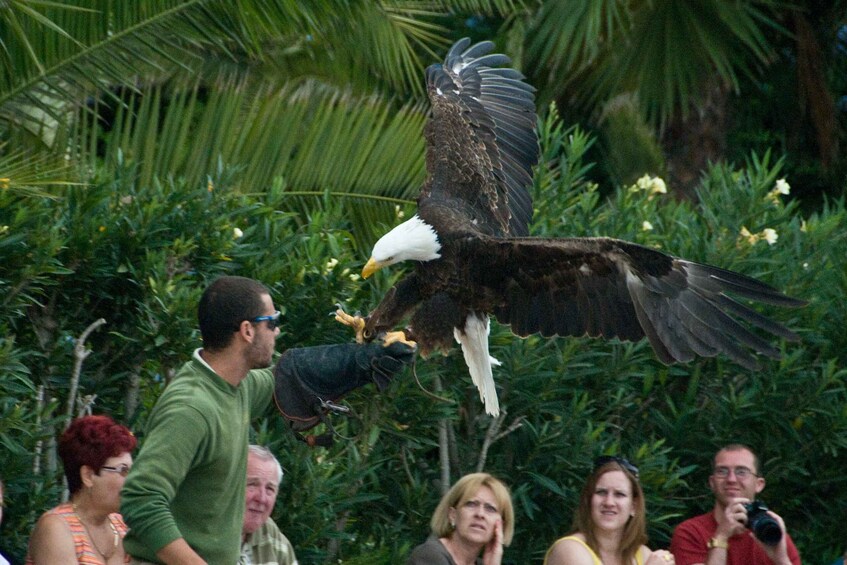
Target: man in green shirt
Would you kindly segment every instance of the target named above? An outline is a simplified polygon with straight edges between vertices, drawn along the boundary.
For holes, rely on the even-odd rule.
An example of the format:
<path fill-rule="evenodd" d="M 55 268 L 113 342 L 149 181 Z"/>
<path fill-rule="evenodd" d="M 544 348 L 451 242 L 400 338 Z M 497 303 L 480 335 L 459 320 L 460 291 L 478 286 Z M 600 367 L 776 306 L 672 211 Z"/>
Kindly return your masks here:
<path fill-rule="evenodd" d="M 283 353 L 272 370 L 279 317 L 267 288 L 255 280 L 227 275 L 215 280 L 203 293 L 198 308 L 198 320 L 203 343 L 165 389 L 151 413 L 142 447 L 122 491 L 121 513 L 130 529 L 123 543 L 134 563 L 177 564 L 225 564 L 238 562 L 245 500 L 246 467 L 250 421 L 266 412 L 275 400 L 278 407 L 294 404 L 316 410 L 317 393 L 304 397 L 311 390 L 345 392 L 374 380 L 383 383 L 413 358 L 414 349 L 398 343 L 387 346 L 346 344 L 293 349 Z"/>

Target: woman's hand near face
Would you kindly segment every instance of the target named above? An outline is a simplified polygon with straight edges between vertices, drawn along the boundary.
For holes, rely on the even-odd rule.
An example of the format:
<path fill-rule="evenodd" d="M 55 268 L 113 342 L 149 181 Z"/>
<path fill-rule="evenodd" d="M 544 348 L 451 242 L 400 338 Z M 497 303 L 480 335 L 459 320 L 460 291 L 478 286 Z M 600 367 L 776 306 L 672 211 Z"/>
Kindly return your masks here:
<path fill-rule="evenodd" d="M 483 565 L 500 565 L 502 560 L 503 550 L 503 535 L 502 520 L 498 519 L 495 525 L 494 535 L 485 547 L 483 554 Z"/>
<path fill-rule="evenodd" d="M 675 565 L 675 560 L 673 554 L 665 550 L 655 550 L 657 551 L 652 551 L 645 563 L 645 565 Z"/>

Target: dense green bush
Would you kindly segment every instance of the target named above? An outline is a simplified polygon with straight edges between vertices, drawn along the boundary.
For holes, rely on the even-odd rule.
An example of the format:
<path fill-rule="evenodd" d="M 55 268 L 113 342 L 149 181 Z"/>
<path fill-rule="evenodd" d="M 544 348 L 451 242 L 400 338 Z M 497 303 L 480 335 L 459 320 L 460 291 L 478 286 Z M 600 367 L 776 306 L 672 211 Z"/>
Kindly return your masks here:
<path fill-rule="evenodd" d="M 802 218 L 790 197 L 773 193 L 777 180 L 792 175 L 768 155 L 754 158 L 741 171 L 718 164 L 702 179 L 700 207 L 651 193 L 651 182 L 618 189 L 608 201 L 586 179 L 585 151 L 592 141 L 577 130 L 565 130 L 553 117 L 541 124 L 544 158 L 536 178 L 536 236 L 612 235 L 752 275 L 811 303 L 801 310 L 761 310 L 801 333 L 802 343 L 785 343 L 782 361 L 764 361 L 762 371 L 753 374 L 721 358 L 668 368 L 655 360 L 648 344 L 614 344 L 586 339 L 517 339 L 503 326 L 492 327 L 492 354 L 504 363 L 495 373 L 506 418 L 497 422 L 485 415 L 459 353 L 421 361 L 379 397 L 370 387 L 349 396 L 353 417 L 336 423 L 340 437 L 331 449 L 312 449 L 297 441 L 274 415 L 256 422 L 255 440 L 272 446 L 287 471 L 274 517 L 296 546 L 301 563 L 399 563 L 427 534 L 429 517 L 443 489 L 441 445 L 449 452 L 449 482 L 480 467 L 502 477 L 513 489 L 517 513 L 516 537 L 505 558 L 512 563 L 539 562 L 549 543 L 568 530 L 575 501 L 592 459 L 599 453 L 622 453 L 640 465 L 650 513 L 651 545 L 664 546 L 675 523 L 712 505 L 705 483 L 714 447 L 733 440 L 749 443 L 762 454 L 769 483 L 762 497 L 784 517 L 807 562 L 823 562 L 842 550 L 840 517 L 847 513 L 843 468 L 847 436 L 847 404 L 843 297 L 847 288 L 845 203 L 834 201 L 814 215 Z M 107 321 L 88 336 L 79 387 L 79 397 L 93 397 L 92 411 L 108 413 L 132 426 L 142 440 L 147 414 L 172 373 L 199 343 L 194 321 L 197 298 L 209 280 L 222 273 L 236 273 L 266 281 L 285 316 L 279 348 L 347 341 L 353 336 L 328 316 L 338 301 L 350 311 L 371 309 L 403 269 L 395 269 L 364 282 L 356 276 L 369 251 L 357 248 L 346 219 L 351 206 L 368 206 L 326 197 L 314 214 L 295 213 L 282 181 L 255 197 L 228 190 L 239 171 L 220 168 L 202 186 L 171 178 L 140 186 L 133 163 L 121 163 L 119 168 L 47 200 L 0 190 L 0 440 L 6 453 L 0 465 L 8 490 L 0 551 L 20 560 L 34 519 L 59 499 L 61 486 L 49 441 L 65 423 L 76 341 L 97 318 Z M 755 236 L 774 229 L 779 239 L 772 245 Z"/>

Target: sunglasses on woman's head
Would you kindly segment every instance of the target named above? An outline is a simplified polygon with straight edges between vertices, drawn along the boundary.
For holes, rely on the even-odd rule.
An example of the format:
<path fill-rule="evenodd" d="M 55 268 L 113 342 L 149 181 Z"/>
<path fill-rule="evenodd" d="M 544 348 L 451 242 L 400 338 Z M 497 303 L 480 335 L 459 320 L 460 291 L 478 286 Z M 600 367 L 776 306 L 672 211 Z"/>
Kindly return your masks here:
<path fill-rule="evenodd" d="M 606 464 L 612 462 L 619 464 L 624 469 L 633 475 L 637 480 L 639 477 L 639 471 L 637 467 L 624 458 L 610 455 L 604 455 L 595 459 L 594 464 L 594 471 Z"/>

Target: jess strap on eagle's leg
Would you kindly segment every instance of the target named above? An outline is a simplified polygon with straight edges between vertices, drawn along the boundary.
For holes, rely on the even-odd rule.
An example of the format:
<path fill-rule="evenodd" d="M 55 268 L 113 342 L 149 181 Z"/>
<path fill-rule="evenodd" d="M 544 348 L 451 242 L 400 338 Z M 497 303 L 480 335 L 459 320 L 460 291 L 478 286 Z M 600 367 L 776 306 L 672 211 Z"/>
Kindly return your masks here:
<path fill-rule="evenodd" d="M 349 409 L 334 403 L 352 390 L 373 382 L 380 392 L 390 384 L 392 377 L 414 359 L 416 349 L 398 341 L 386 346 L 378 342 L 365 344 L 341 344 L 289 349 L 282 354 L 274 367 L 275 384 L 274 399 L 278 409 L 289 423 L 292 430 L 298 432 L 308 430 L 323 421 L 329 425 L 327 413 L 347 413 Z M 304 439 L 313 445 L 316 440 Z"/>

